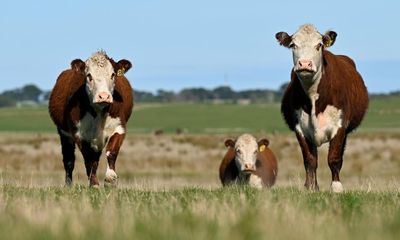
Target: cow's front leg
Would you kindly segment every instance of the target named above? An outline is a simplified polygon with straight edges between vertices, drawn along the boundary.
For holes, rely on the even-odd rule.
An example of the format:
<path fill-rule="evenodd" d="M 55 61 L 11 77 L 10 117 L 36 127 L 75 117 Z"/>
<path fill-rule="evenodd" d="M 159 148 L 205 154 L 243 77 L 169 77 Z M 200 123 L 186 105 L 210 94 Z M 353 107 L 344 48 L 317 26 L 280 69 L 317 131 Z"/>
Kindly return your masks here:
<path fill-rule="evenodd" d="M 96 174 L 97 172 L 98 165 L 100 156 L 101 155 L 101 151 L 96 151 L 92 148 L 91 148 L 90 144 L 86 143 L 87 142 L 82 142 L 82 144 L 81 151 L 83 156 L 86 169 L 87 177 L 88 175 L 89 185 L 92 187 L 99 187 L 99 182 Z"/>
<path fill-rule="evenodd" d="M 340 128 L 337 132 L 335 136 L 330 142 L 328 156 L 328 164 L 331 170 L 332 176 L 331 191 L 335 193 L 338 193 L 343 192 L 343 187 L 340 181 L 339 174 L 342 167 L 344 150 L 345 148 L 347 136 L 344 128 Z"/>
<path fill-rule="evenodd" d="M 304 165 L 306 172 L 306 176 L 305 187 L 308 189 L 318 191 L 319 189 L 317 181 L 316 171 L 318 166 L 318 158 L 317 147 L 313 144 L 301 134 L 296 132 L 296 136 L 298 141 L 301 148 L 302 153 L 303 157 Z"/>
<path fill-rule="evenodd" d="M 108 187 L 116 187 L 118 183 L 118 176 L 116 173 L 115 163 L 121 146 L 125 136 L 125 134 L 114 133 L 116 134 L 112 135 L 107 145 L 106 150 L 106 154 L 108 165 L 107 163 L 107 168 L 105 176 L 105 186 Z"/>
<path fill-rule="evenodd" d="M 58 129 L 59 134 L 61 142 L 62 152 L 63 158 L 63 162 L 66 175 L 65 178 L 65 185 L 67 186 L 71 186 L 72 184 L 72 174 L 74 169 L 75 161 L 75 144 L 73 140 L 69 137 L 64 135 L 60 129 Z"/>

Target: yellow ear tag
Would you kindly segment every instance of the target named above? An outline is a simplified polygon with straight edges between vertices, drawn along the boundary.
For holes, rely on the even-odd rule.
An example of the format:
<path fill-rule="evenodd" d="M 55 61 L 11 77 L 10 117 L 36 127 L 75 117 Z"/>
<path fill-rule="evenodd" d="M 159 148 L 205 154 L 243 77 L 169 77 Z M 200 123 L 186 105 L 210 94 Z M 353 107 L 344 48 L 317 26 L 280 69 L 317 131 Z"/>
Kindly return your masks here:
<path fill-rule="evenodd" d="M 259 151 L 262 152 L 265 150 L 266 146 L 265 145 L 261 145 L 259 148 Z"/>
<path fill-rule="evenodd" d="M 325 45 L 325 47 L 330 47 L 332 43 L 332 41 L 329 37 L 329 39 Z"/>
<path fill-rule="evenodd" d="M 123 67 L 121 70 L 120 68 L 117 72 L 117 76 L 123 76 L 125 71 L 125 70 Z"/>

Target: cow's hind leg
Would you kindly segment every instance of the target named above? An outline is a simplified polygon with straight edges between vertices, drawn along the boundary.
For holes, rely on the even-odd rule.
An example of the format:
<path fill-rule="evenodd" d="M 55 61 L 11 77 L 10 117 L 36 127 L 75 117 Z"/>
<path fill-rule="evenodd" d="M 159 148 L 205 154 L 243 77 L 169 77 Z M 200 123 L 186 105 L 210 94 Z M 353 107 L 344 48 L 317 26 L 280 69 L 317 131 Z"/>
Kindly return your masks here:
<path fill-rule="evenodd" d="M 298 141 L 301 148 L 302 153 L 303 157 L 304 165 L 306 172 L 306 177 L 305 186 L 306 188 L 312 190 L 317 191 L 319 190 L 316 173 L 318 165 L 318 160 L 317 147 L 308 140 L 303 136 L 296 132 L 296 136 Z"/>
<path fill-rule="evenodd" d="M 343 187 L 340 181 L 339 174 L 342 167 L 344 150 L 345 148 L 347 136 L 344 128 L 340 128 L 342 129 L 339 129 L 335 136 L 330 142 L 328 156 L 328 164 L 331 170 L 332 176 L 331 191 L 337 193 L 343 192 Z"/>
<path fill-rule="evenodd" d="M 66 175 L 65 178 L 65 182 L 66 186 L 71 186 L 72 182 L 72 174 L 74 169 L 75 159 L 75 144 L 73 140 L 69 137 L 65 135 L 59 130 L 58 131 L 60 136 L 61 144 L 63 159 L 63 163 Z"/>
<path fill-rule="evenodd" d="M 81 151 L 83 156 L 86 169 L 86 171 L 89 181 L 89 185 L 92 187 L 99 187 L 99 182 L 97 176 L 97 171 L 99 160 L 102 151 L 98 151 L 98 152 L 91 148 L 90 144 L 83 142 L 82 144 Z"/>
<path fill-rule="evenodd" d="M 121 146 L 125 136 L 125 134 L 123 134 L 115 133 L 110 139 L 107 145 L 106 150 L 106 155 L 108 164 L 105 176 L 105 186 L 108 187 L 113 187 L 117 186 L 118 182 L 118 177 L 116 173 L 115 163 Z"/>

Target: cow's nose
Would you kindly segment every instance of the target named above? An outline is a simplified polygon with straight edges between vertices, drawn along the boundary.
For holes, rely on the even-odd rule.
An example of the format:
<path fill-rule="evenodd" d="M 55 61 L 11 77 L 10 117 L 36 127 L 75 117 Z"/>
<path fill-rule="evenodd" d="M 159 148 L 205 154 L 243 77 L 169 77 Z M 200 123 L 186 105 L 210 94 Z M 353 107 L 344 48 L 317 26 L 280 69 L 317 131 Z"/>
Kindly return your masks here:
<path fill-rule="evenodd" d="M 299 60 L 298 62 L 300 69 L 310 69 L 311 71 L 312 67 L 312 61 L 310 60 Z"/>
<path fill-rule="evenodd" d="M 254 164 L 246 163 L 244 165 L 245 170 L 244 168 L 244 170 L 250 171 L 254 171 L 255 169 L 255 168 Z"/>
<path fill-rule="evenodd" d="M 98 94 L 96 100 L 97 103 L 112 103 L 112 98 L 111 94 L 110 94 L 106 92 L 102 92 Z"/>

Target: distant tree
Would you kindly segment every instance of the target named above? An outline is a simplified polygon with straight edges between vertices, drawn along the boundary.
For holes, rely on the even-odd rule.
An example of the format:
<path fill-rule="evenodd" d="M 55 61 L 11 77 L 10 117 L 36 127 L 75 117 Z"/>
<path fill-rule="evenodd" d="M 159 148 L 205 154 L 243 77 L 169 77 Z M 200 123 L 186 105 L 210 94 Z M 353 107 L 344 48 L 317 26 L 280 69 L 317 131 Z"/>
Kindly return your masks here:
<path fill-rule="evenodd" d="M 22 88 L 23 95 L 27 100 L 31 100 L 38 101 L 39 96 L 42 94 L 42 91 L 36 86 L 32 84 L 31 85 L 27 85 Z"/>
<path fill-rule="evenodd" d="M 0 107 L 11 107 L 16 105 L 16 102 L 13 100 L 2 95 L 0 95 Z"/>
<path fill-rule="evenodd" d="M 149 92 L 143 91 L 134 90 L 134 101 L 137 102 L 154 102 L 158 101 L 153 93 Z"/>
<path fill-rule="evenodd" d="M 236 99 L 236 93 L 228 86 L 221 86 L 216 88 L 212 91 L 214 96 L 214 98 L 219 99 L 224 99 L 222 100 L 231 99 Z"/>
<path fill-rule="evenodd" d="M 26 101 L 26 100 L 38 102 L 39 98 L 39 97 L 42 93 L 42 91 L 36 86 L 32 84 L 30 84 L 20 88 L 18 88 L 13 90 L 5 91 L 2 95 L 6 97 L 15 101 Z"/>
<path fill-rule="evenodd" d="M 174 92 L 171 91 L 159 90 L 158 89 L 157 94 L 158 97 L 161 102 L 171 102 L 175 99 L 175 95 Z"/>
<path fill-rule="evenodd" d="M 187 88 L 189 89 L 184 89 L 181 91 L 179 93 L 177 97 L 182 101 L 195 101 L 204 102 L 204 101 L 212 99 L 212 94 L 207 89 L 201 88 Z"/>

